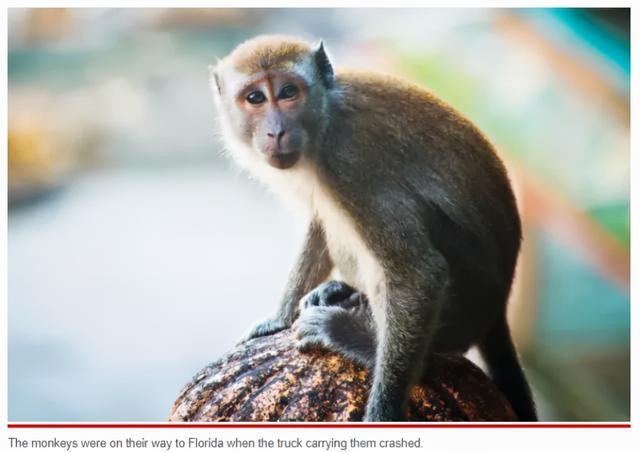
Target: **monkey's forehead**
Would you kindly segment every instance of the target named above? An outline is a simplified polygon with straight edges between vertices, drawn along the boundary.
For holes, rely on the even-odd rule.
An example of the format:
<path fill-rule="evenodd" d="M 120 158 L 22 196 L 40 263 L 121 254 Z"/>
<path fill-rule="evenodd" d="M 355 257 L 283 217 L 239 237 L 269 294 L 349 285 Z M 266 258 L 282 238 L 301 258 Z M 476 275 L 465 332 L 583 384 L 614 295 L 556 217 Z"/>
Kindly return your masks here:
<path fill-rule="evenodd" d="M 297 63 L 311 52 L 311 48 L 309 43 L 293 37 L 273 35 L 266 35 L 257 37 L 240 44 L 228 57 L 229 63 L 238 72 L 246 74 L 252 74 L 257 72 L 270 70 L 277 71 L 291 71 Z"/>

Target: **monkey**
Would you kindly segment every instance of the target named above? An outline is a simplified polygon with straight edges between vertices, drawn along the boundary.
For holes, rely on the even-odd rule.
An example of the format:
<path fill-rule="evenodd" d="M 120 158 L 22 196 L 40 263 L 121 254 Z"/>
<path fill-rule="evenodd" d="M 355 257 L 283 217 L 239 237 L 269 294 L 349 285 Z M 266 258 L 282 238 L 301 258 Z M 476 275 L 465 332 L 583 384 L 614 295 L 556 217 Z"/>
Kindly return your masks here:
<path fill-rule="evenodd" d="M 302 251 L 294 265 L 276 315 L 255 325 L 246 339 L 293 328 L 299 350 L 317 347 L 336 351 L 372 369 L 372 384 L 364 414 L 364 422 L 405 421 L 409 390 L 426 373 L 429 353 L 463 353 L 476 344 L 496 385 L 508 397 L 520 422 L 537 420 L 531 392 L 512 340 L 505 315 L 521 241 L 521 225 L 516 202 L 505 167 L 487 138 L 465 117 L 424 88 L 394 76 L 355 70 L 335 70 L 321 41 L 316 45 L 290 36 L 258 36 L 244 42 L 210 68 L 213 95 L 225 150 L 237 163 L 287 202 L 302 207 L 310 219 Z"/>

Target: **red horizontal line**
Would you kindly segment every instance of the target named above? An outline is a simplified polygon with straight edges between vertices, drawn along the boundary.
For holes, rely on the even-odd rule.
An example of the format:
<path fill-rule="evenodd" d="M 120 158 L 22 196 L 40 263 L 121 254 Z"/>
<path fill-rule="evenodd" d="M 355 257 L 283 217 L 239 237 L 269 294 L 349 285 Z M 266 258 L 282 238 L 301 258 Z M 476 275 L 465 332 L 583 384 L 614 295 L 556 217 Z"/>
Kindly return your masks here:
<path fill-rule="evenodd" d="M 41 423 L 9 423 L 7 428 L 19 428 L 32 429 L 49 428 L 53 429 L 94 428 L 100 429 L 131 428 L 173 429 L 177 428 L 192 429 L 202 428 L 213 429 L 252 429 L 307 428 L 313 429 L 332 428 L 360 429 L 375 428 L 413 428 L 417 429 L 432 428 L 573 428 L 630 428 L 632 423 L 515 423 L 399 423 L 385 424 L 363 423 L 324 423 L 320 424 L 310 423 L 174 423 L 160 424 L 86 423 L 45 424 Z"/>

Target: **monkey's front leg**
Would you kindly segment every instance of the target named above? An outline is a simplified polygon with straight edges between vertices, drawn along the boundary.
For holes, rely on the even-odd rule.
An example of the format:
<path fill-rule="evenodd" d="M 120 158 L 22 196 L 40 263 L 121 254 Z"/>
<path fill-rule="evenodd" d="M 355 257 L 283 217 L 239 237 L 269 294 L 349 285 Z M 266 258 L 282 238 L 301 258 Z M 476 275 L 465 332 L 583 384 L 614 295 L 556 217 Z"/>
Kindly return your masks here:
<path fill-rule="evenodd" d="M 375 360 L 376 339 L 375 326 L 365 295 L 356 291 L 345 283 L 337 281 L 330 281 L 320 285 L 301 300 L 300 305 L 301 314 L 293 326 L 298 340 L 297 348 L 301 350 L 320 348 L 337 352 L 367 367 L 373 367 Z"/>
<path fill-rule="evenodd" d="M 309 225 L 302 252 L 290 274 L 285 293 L 275 316 L 260 322 L 253 326 L 243 340 L 272 334 L 290 327 L 293 323 L 298 313 L 298 303 L 303 296 L 327 278 L 333 266 L 327 248 L 323 228 L 315 218 Z"/>

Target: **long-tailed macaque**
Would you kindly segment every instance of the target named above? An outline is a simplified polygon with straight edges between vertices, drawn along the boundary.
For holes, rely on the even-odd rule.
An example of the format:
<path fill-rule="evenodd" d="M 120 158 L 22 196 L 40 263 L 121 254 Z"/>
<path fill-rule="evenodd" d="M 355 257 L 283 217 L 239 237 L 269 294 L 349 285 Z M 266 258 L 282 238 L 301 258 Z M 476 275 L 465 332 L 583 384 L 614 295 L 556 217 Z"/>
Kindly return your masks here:
<path fill-rule="evenodd" d="M 537 419 L 531 393 L 517 357 L 506 320 L 506 309 L 521 239 L 521 227 L 516 204 L 504 166 L 483 134 L 467 119 L 426 90 L 404 80 L 369 72 L 335 71 L 321 42 L 317 47 L 291 37 L 265 36 L 244 42 L 212 69 L 212 85 L 226 147 L 237 161 L 276 192 L 304 206 L 311 218 L 303 250 L 291 275 L 277 314 L 254 328 L 248 337 L 266 335 L 294 326 L 299 348 L 320 347 L 334 350 L 373 368 L 373 381 L 365 416 L 366 421 L 404 421 L 409 389 L 425 371 L 426 355 L 431 352 L 464 353 L 477 344 L 495 382 L 508 398 L 522 422 Z M 334 268 L 340 274 L 339 280 L 327 281 Z"/>

